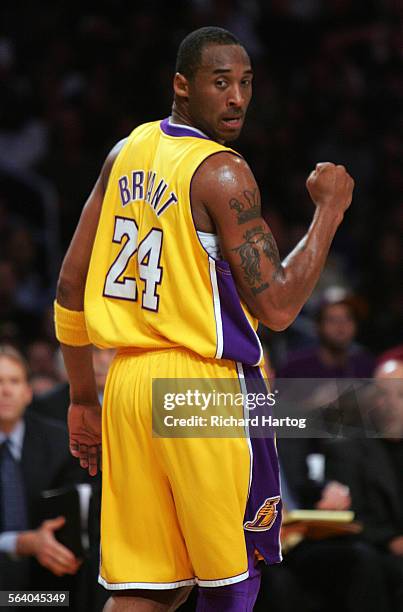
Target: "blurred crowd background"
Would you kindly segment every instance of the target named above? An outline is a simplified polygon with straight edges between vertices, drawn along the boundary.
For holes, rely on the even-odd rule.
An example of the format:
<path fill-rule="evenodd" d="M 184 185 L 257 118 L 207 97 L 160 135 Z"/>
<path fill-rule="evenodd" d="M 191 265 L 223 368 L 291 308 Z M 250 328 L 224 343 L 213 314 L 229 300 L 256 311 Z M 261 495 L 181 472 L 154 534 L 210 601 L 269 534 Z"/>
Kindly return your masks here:
<path fill-rule="evenodd" d="M 29 413 L 66 420 L 68 387 L 54 335 L 52 307 L 59 268 L 86 199 L 112 146 L 140 123 L 169 116 L 172 99 L 172 81 L 177 47 L 187 32 L 204 25 L 219 25 L 235 33 L 249 50 L 255 73 L 254 95 L 241 139 L 235 146 L 249 162 L 261 188 L 264 214 L 285 257 L 306 231 L 314 210 L 304 185 L 307 177 L 318 160 L 344 164 L 356 181 L 353 204 L 337 234 L 317 290 L 289 330 L 280 334 L 261 329 L 268 353 L 269 376 L 273 370 L 282 377 L 372 376 L 377 355 L 390 356 L 403 368 L 402 348 L 383 354 L 402 342 L 403 283 L 401 277 L 403 213 L 403 0 L 171 0 L 78 2 L 67 0 L 20 3 L 6 0 L 0 6 L 0 345 L 11 344 L 23 352 L 29 364 L 34 403 Z M 349 568 L 361 568 L 361 576 L 351 573 L 351 582 L 367 593 L 366 601 L 352 589 L 350 607 L 334 598 L 337 610 L 398 610 L 399 604 L 382 605 L 376 596 L 394 589 L 377 584 L 379 561 L 372 551 L 355 542 L 340 551 L 341 563 L 334 549 L 309 547 L 315 578 L 320 567 L 333 581 L 332 559 L 339 569 L 345 562 L 346 549 L 353 555 Z M 394 518 L 382 516 L 379 520 L 396 526 L 380 541 L 370 537 L 365 540 L 394 565 L 384 573 L 395 578 L 396 601 L 402 601 L 403 543 L 403 492 L 401 485 L 403 431 L 400 395 L 397 423 L 398 446 L 389 491 L 400 498 Z M 92 482 L 93 530 L 89 565 L 82 568 L 81 591 L 75 586 L 77 610 L 100 609 L 107 595 L 95 589 L 98 568 L 100 480 Z M 266 601 L 273 601 L 276 579 L 281 600 L 271 609 L 283 612 L 302 606 L 303 594 L 295 604 L 289 594 L 293 582 L 293 556 L 273 580 Z M 336 487 L 337 503 L 327 501 L 328 491 L 324 478 L 316 498 L 299 498 L 300 507 L 348 508 L 352 497 Z M 299 464 L 285 476 L 297 492 L 307 480 L 305 458 L 318 448 L 300 448 L 283 454 Z M 94 354 L 100 401 L 111 354 Z M 305 546 L 295 558 L 295 577 L 301 574 L 301 567 L 310 568 Z M 349 485 L 355 505 L 354 479 L 348 482 L 343 454 L 341 475 L 336 470 L 331 476 Z M 3 355 L 2 365 L 18 367 L 24 384 L 25 368 L 17 359 Z M 325 609 L 318 603 L 306 603 L 307 612 Z M 47 487 L 65 484 L 61 479 L 47 483 Z M 379 492 L 385 480 L 384 470 L 379 475 Z M 378 360 L 378 376 L 389 376 L 389 370 L 382 373 Z M 27 406 L 20 402 L 21 415 Z M 328 590 L 325 578 L 319 581 Z"/>
<path fill-rule="evenodd" d="M 50 2 L 45 0 L 39 4 L 2 2 L 0 10 L 0 291 L 0 340 L 28 347 L 31 366 L 53 376 L 46 355 L 54 349 L 51 308 L 60 261 L 68 245 L 83 206 L 111 146 L 140 123 L 169 115 L 172 98 L 171 84 L 177 47 L 186 32 L 205 24 L 217 24 L 236 33 L 250 52 L 256 74 L 254 96 L 244 130 L 237 147 L 252 167 L 262 192 L 264 212 L 284 256 L 307 229 L 314 209 L 305 189 L 305 179 L 317 161 L 329 160 L 346 165 L 356 182 L 354 201 L 336 237 L 317 295 L 330 284 L 345 287 L 354 292 L 360 315 L 359 340 L 376 353 L 401 340 L 403 293 L 401 278 L 403 210 L 403 173 L 401 169 L 403 146 L 403 0 L 189 0 L 157 1 Z M 310 321 L 318 298 L 314 296 L 293 328 L 284 337 L 297 344 L 295 331 L 303 330 L 302 339 L 312 337 Z M 284 356 L 284 349 L 272 352 L 274 361 Z"/>

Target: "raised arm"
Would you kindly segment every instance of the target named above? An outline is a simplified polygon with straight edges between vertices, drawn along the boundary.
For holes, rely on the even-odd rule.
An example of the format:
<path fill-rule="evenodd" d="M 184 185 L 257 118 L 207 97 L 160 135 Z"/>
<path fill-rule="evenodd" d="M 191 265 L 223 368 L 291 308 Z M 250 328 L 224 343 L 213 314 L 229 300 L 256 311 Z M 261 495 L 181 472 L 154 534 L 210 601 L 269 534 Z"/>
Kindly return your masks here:
<path fill-rule="evenodd" d="M 319 163 L 307 179 L 307 188 L 316 207 L 312 222 L 306 234 L 289 255 L 281 262 L 277 246 L 269 227 L 261 215 L 261 205 L 259 188 L 249 167 L 243 159 L 227 152 L 223 152 L 210 157 L 198 169 L 192 182 L 191 200 L 193 209 L 197 211 L 196 220 L 210 217 L 218 233 L 223 256 L 229 263 L 239 293 L 252 313 L 264 324 L 276 331 L 284 330 L 292 323 L 312 292 L 320 276 L 333 238 L 351 201 L 354 182 L 343 166 L 337 166 L 331 163 Z"/>

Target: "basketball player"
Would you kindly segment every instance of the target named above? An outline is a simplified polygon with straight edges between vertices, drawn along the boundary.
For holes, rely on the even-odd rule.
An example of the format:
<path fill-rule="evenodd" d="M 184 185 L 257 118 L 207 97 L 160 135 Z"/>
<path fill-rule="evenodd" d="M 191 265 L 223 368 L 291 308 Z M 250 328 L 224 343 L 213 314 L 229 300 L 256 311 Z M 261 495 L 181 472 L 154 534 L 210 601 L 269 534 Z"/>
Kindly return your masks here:
<path fill-rule="evenodd" d="M 194 584 L 200 585 L 198 610 L 252 610 L 261 577 L 255 565 L 256 551 L 270 564 L 281 561 L 279 538 L 281 504 L 276 452 L 273 439 L 215 438 L 193 439 L 151 438 L 151 384 L 153 378 L 237 379 L 242 392 L 261 379 L 262 349 L 255 331 L 258 319 L 273 330 L 284 330 L 295 318 L 317 282 L 334 235 L 352 198 L 353 181 L 343 166 L 319 163 L 306 182 L 316 209 L 309 232 L 282 263 L 271 231 L 262 217 L 259 190 L 246 160 L 225 145 L 239 137 L 252 93 L 252 67 L 245 48 L 230 32 L 212 26 L 192 32 L 182 41 L 177 56 L 172 117 L 139 126 L 111 151 L 86 205 L 61 270 L 55 307 L 57 335 L 61 343 L 71 387 L 69 418 L 71 450 L 90 474 L 96 474 L 101 445 L 101 418 L 91 360 L 91 344 L 119 349 L 107 381 L 102 418 L 103 476 L 100 583 L 115 592 L 106 605 L 106 610 L 175 610 Z"/>

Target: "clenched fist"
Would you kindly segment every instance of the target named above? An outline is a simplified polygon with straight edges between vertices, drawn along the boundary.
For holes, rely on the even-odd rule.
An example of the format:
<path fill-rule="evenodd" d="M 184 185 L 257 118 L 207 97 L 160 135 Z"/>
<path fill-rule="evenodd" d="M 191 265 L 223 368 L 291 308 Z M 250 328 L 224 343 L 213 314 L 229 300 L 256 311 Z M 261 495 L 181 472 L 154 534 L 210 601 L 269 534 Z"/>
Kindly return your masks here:
<path fill-rule="evenodd" d="M 333 211 L 336 214 L 344 214 L 345 210 L 351 205 L 354 181 L 343 165 L 337 165 L 327 162 L 317 164 L 315 169 L 309 176 L 306 182 L 306 186 L 313 201 L 317 207 L 326 208 Z"/>

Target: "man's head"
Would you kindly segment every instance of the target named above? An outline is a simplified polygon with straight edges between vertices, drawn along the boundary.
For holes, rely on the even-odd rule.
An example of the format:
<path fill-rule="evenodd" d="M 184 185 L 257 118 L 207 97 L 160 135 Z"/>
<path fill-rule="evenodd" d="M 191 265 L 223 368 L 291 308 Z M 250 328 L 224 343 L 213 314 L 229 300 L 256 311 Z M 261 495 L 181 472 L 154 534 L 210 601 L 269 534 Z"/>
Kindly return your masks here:
<path fill-rule="evenodd" d="M 347 350 L 354 340 L 356 333 L 356 323 L 354 314 L 351 305 L 346 302 L 335 302 L 337 303 L 323 305 L 317 319 L 318 333 L 321 343 L 327 348 L 333 351 L 340 352 Z"/>
<path fill-rule="evenodd" d="M 21 354 L 13 348 L 8 346 L 0 346 L 0 430 L 7 434 L 11 432 L 16 424 L 23 415 L 32 398 L 32 391 L 28 379 L 28 371 L 26 363 Z"/>
<path fill-rule="evenodd" d="M 180 116 L 186 119 L 195 127 L 200 129 L 218 142 L 233 141 L 239 136 L 252 93 L 252 70 L 248 54 L 236 37 L 226 30 L 216 27 L 205 27 L 192 32 L 182 42 L 177 53 L 176 72 L 174 79 L 175 108 Z"/>
<path fill-rule="evenodd" d="M 374 378 L 377 384 L 377 410 L 383 434 L 387 437 L 403 439 L 403 359 L 391 358 L 380 362 L 374 373 Z"/>
<path fill-rule="evenodd" d="M 348 293 L 346 289 L 336 286 L 332 286 L 325 290 L 322 296 L 316 312 L 316 321 L 318 334 L 321 344 L 333 352 L 343 352 L 347 350 L 355 339 L 357 311 L 354 296 Z"/>
<path fill-rule="evenodd" d="M 49 342 L 42 340 L 38 340 L 31 343 L 28 347 L 26 352 L 31 374 L 36 375 L 52 376 L 56 375 L 56 366 L 54 357 L 55 355 L 55 351 L 53 347 Z"/>

